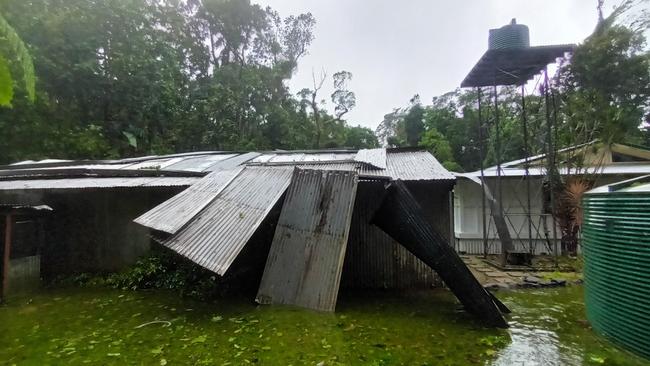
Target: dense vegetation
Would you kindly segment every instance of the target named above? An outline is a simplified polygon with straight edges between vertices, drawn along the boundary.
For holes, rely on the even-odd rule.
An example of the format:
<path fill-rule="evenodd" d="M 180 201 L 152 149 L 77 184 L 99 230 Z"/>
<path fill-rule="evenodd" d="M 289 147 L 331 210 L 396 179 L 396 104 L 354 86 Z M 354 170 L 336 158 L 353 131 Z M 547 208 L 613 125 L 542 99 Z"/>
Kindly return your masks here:
<path fill-rule="evenodd" d="M 92 0 L 7 0 L 0 5 L 0 11 L 31 50 L 37 80 L 35 101 L 19 97 L 31 91 L 23 85 L 16 85 L 13 107 L 0 109 L 0 128 L 4 132 L 0 144 L 0 160 L 4 162 L 42 157 L 99 158 L 208 149 L 244 149 L 348 147 L 366 147 L 378 145 L 371 130 L 351 126 L 342 118 L 355 104 L 355 95 L 346 87 L 352 76 L 349 72 L 335 73 L 333 80 L 323 77 L 320 83 L 333 82 L 336 91 L 330 96 L 336 112 L 334 116 L 326 113 L 317 85 L 294 96 L 285 85 L 313 39 L 314 17 L 309 13 L 283 17 L 271 9 L 251 4 L 249 0 L 189 0 L 185 1 L 121 0 L 108 1 Z"/>
<path fill-rule="evenodd" d="M 433 99 L 430 104 L 414 96 L 408 105 L 387 113 L 374 134 L 369 128 L 355 127 L 345 118 L 357 102 L 351 83 L 353 75 L 348 71 L 314 74 L 313 84 L 292 95 L 286 85 L 314 38 L 313 29 L 316 21 L 310 13 L 283 17 L 271 9 L 252 4 L 247 0 L 33 0 L 6 0 L 0 4 L 0 92 L 0 130 L 0 163 L 49 157 L 70 158 L 105 158 L 199 150 L 306 149 L 311 148 L 397 146 L 421 146 L 430 150 L 449 170 L 472 171 L 480 164 L 476 90 L 456 90 Z M 638 125 L 648 119 L 650 103 L 650 58 L 643 35 L 650 23 L 648 13 L 630 11 L 647 0 L 627 0 L 609 17 L 601 20 L 592 35 L 580 45 L 569 62 L 562 64 L 550 83 L 551 120 L 557 124 L 556 146 L 567 146 L 597 139 L 640 144 L 650 143 L 650 134 Z M 502 162 L 525 156 L 521 118 L 521 98 L 519 88 L 499 87 L 500 150 L 495 149 L 497 137 L 491 88 L 483 91 L 483 135 L 486 140 L 485 163 L 491 165 L 500 155 Z M 528 87 L 526 98 L 531 154 L 547 151 L 546 101 L 541 96 L 543 81 Z M 328 96 L 321 93 L 324 83 L 332 83 L 335 92 Z"/>

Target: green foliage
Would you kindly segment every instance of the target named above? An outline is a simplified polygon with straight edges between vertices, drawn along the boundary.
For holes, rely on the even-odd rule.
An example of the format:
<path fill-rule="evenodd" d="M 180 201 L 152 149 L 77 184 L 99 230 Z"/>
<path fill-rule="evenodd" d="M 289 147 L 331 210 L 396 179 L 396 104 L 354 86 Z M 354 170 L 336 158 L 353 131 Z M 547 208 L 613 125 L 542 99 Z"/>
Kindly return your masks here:
<path fill-rule="evenodd" d="M 650 107 L 650 54 L 646 48 L 646 41 L 644 34 L 650 21 L 648 13 L 640 12 L 634 23 L 641 27 L 627 26 L 618 23 L 619 18 L 631 9 L 635 1 L 626 1 L 607 18 L 600 22 L 593 34 L 584 41 L 575 51 L 570 63 L 563 65 L 558 75 L 557 81 L 559 94 L 562 100 L 563 126 L 565 133 L 560 134 L 564 144 L 582 143 L 598 138 L 607 143 L 627 141 L 635 142 L 639 140 L 639 127 Z"/>
<path fill-rule="evenodd" d="M 154 251 L 149 255 L 141 259 L 126 271 L 108 276 L 105 283 L 110 286 L 117 288 L 134 290 L 151 289 L 165 289 L 177 292 L 181 295 L 206 300 L 215 298 L 229 289 L 224 283 L 220 282 L 215 274 L 183 258 L 174 253 Z"/>
<path fill-rule="evenodd" d="M 0 55 L 0 106 L 9 106 L 13 97 L 13 81 L 9 67 L 9 66 L 5 58 Z"/>
<path fill-rule="evenodd" d="M 0 106 L 9 106 L 13 98 L 14 80 L 20 80 L 21 85 L 29 100 L 33 101 L 35 97 L 35 76 L 33 62 L 25 44 L 5 18 L 0 13 Z"/>
<path fill-rule="evenodd" d="M 420 141 L 420 145 L 428 149 L 443 165 L 447 169 L 453 171 L 459 171 L 463 168 L 457 163 L 454 160 L 450 143 L 445 138 L 434 126 L 425 131 Z"/>
<path fill-rule="evenodd" d="M 416 146 L 419 144 L 424 128 L 423 117 L 424 119 L 424 110 L 420 102 L 419 96 L 415 95 L 410 101 L 411 105 L 408 111 L 404 117 L 404 125 L 405 141 L 408 146 Z"/>
<path fill-rule="evenodd" d="M 377 138 L 373 131 L 367 128 L 359 126 L 354 127 L 350 127 L 346 129 L 346 133 L 344 146 L 348 148 L 362 149 L 367 148 L 375 148 L 379 147 L 379 143 Z"/>
<path fill-rule="evenodd" d="M 106 158 L 198 150 L 302 149 L 316 147 L 343 147 L 349 141 L 363 146 L 365 137 L 357 140 L 358 131 L 353 131 L 343 117 L 355 104 L 354 94 L 347 87 L 351 73 L 336 73 L 337 94 L 332 96 L 336 116 L 329 116 L 317 105 L 318 113 L 309 113 L 302 102 L 289 92 L 286 82 L 292 75 L 300 58 L 306 54 L 313 37 L 314 17 L 308 13 L 282 17 L 270 8 L 264 8 L 247 0 L 206 0 L 189 2 L 138 0 L 69 0 L 63 3 L 55 0 L 39 0 L 31 2 L 8 0 L 0 4 L 0 9 L 33 51 L 34 64 L 39 83 L 38 97 L 33 105 L 14 99 L 14 109 L 0 109 L 0 126 L 8 138 L 0 141 L 0 163 L 49 157 L 68 158 Z"/>

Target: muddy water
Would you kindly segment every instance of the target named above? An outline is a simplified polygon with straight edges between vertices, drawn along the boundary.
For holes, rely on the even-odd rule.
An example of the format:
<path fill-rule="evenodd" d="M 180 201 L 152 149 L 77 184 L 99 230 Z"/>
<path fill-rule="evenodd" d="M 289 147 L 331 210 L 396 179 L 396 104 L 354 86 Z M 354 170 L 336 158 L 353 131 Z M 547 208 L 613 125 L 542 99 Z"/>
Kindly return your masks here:
<path fill-rule="evenodd" d="M 53 364 L 175 365 L 184 364 L 211 365 L 581 365 L 645 365 L 650 364 L 617 348 L 594 334 L 585 321 L 581 287 L 528 291 L 502 292 L 497 295 L 514 311 L 510 318 L 510 330 L 485 329 L 460 310 L 452 295 L 442 290 L 411 294 L 364 293 L 342 294 L 336 314 L 325 314 L 288 307 L 258 307 L 246 299 L 233 299 L 209 304 L 183 299 L 165 292 L 126 292 L 102 289 L 58 289 L 45 291 L 30 297 L 15 298 L 0 308 L 0 364 L 32 365 Z"/>

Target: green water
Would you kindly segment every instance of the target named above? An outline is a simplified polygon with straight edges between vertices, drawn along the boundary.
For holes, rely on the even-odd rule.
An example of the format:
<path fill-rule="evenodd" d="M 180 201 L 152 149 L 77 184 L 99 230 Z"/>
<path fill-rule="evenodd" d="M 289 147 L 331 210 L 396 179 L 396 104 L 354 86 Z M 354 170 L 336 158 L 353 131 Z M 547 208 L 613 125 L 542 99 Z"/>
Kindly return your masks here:
<path fill-rule="evenodd" d="M 594 335 L 585 321 L 581 287 L 530 291 L 500 292 L 499 296 L 514 312 L 509 318 L 512 327 L 508 330 L 484 329 L 459 310 L 452 296 L 444 290 L 405 295 L 391 294 L 342 294 L 336 314 L 325 314 L 288 307 L 256 306 L 246 299 L 209 304 L 192 301 L 162 292 L 126 292 L 101 289 L 65 289 L 48 290 L 28 298 L 16 298 L 0 308 L 0 363 L 9 365 L 90 364 L 178 365 L 183 364 L 214 365 L 512 365 L 645 365 L 644 361 L 614 347 L 606 341 Z M 170 322 L 140 326 L 156 319 Z"/>

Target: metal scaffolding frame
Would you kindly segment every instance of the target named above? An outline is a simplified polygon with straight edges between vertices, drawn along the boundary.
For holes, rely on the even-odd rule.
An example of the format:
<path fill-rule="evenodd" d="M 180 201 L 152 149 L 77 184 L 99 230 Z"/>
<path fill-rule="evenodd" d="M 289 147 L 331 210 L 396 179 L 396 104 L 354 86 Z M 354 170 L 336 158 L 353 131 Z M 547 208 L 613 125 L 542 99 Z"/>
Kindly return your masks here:
<path fill-rule="evenodd" d="M 530 155 L 529 132 L 525 85 L 530 80 L 542 72 L 543 82 L 542 91 L 545 108 L 545 120 L 547 128 L 545 146 L 547 161 L 547 176 L 551 177 L 550 201 L 552 211 L 555 206 L 555 194 L 551 175 L 557 171 L 555 158 L 556 140 L 557 105 L 550 89 L 547 65 L 574 49 L 575 45 L 558 45 L 554 46 L 528 47 L 513 49 L 492 49 L 487 51 L 462 82 L 461 87 L 469 87 L 476 88 L 477 96 L 479 149 L 482 199 L 481 206 L 484 255 L 487 256 L 492 244 L 488 238 L 490 227 L 494 224 L 497 230 L 501 245 L 500 265 L 506 265 L 509 253 L 515 250 L 513 245 L 509 226 L 515 228 L 510 215 L 503 211 L 502 162 L 502 147 L 498 92 L 500 86 L 512 86 L 519 87 L 521 91 L 521 124 L 524 143 L 524 175 L 526 202 L 520 202 L 528 228 L 528 251 L 532 254 L 534 250 L 533 228 L 537 237 L 541 237 L 540 231 L 542 227 L 548 244 L 549 240 L 545 214 L 540 212 L 537 226 L 533 221 L 531 198 L 530 170 Z M 485 196 L 489 188 L 486 183 L 484 171 L 485 149 L 485 139 L 489 134 L 490 122 L 494 125 L 495 156 L 497 172 L 493 198 Z M 484 87 L 491 87 L 494 111 L 491 118 L 486 118 L 485 108 L 482 102 Z M 557 245 L 557 230 L 556 221 L 551 213 L 553 228 L 553 242 L 551 247 L 556 264 L 558 252 Z M 488 222 L 486 203 L 488 199 L 492 200 L 490 207 L 490 219 Z M 524 227 L 513 230 L 519 240 Z"/>

